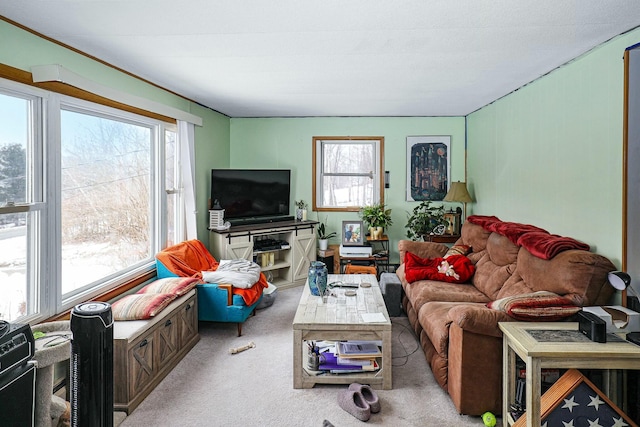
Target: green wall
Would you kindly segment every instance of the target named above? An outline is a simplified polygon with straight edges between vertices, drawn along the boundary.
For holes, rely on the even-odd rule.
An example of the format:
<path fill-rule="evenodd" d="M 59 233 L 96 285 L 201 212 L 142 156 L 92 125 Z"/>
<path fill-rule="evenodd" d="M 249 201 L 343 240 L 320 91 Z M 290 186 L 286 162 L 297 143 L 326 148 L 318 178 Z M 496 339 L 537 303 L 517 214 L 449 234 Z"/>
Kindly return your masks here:
<path fill-rule="evenodd" d="M 207 227 L 209 222 L 208 207 L 210 171 L 211 167 L 228 167 L 230 162 L 229 141 L 230 130 L 229 118 L 225 116 L 135 78 L 14 26 L 0 19 L 0 63 L 29 72 L 33 65 L 59 64 L 72 71 L 101 84 L 200 116 L 203 120 L 203 127 L 196 127 L 195 138 L 196 164 L 196 194 L 198 217 L 198 237 L 204 241 L 208 241 Z"/>
<path fill-rule="evenodd" d="M 408 212 L 419 203 L 405 201 L 406 165 L 406 137 L 414 135 L 451 135 L 452 181 L 464 180 L 464 159 L 465 123 L 463 117 L 396 118 L 390 117 L 366 118 L 231 118 L 231 166 L 241 168 L 283 168 L 292 170 L 292 201 L 303 199 L 311 205 L 312 195 L 312 136 L 381 136 L 385 137 L 384 156 L 384 169 L 390 171 L 390 188 L 385 191 L 385 202 L 392 210 L 393 226 L 387 232 L 391 240 L 392 262 L 398 262 L 397 247 L 398 240 L 406 237 L 405 227 Z M 328 230 L 340 232 L 341 220 L 356 219 L 357 213 L 321 213 L 320 218 L 323 222 L 328 218 Z M 317 219 L 317 212 L 311 212 L 308 218 Z M 339 244 L 339 238 L 335 238 L 329 244 Z"/>
<path fill-rule="evenodd" d="M 529 223 L 543 227 L 552 233 L 574 237 L 591 245 L 593 250 L 608 257 L 619 267 L 622 257 L 622 202 L 624 55 L 625 48 L 640 41 L 640 29 L 616 38 L 511 94 L 467 116 L 468 185 L 477 202 L 470 205 L 470 213 L 495 215 L 504 220 Z"/>

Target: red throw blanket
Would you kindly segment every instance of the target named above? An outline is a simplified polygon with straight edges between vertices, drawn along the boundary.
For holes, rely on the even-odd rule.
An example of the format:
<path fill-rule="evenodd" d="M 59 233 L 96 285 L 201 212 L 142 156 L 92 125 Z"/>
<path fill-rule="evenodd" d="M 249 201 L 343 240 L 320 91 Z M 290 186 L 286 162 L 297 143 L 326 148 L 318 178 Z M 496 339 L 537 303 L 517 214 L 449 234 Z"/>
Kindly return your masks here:
<path fill-rule="evenodd" d="M 538 232 L 547 233 L 546 230 L 540 228 L 532 225 L 509 222 L 496 222 L 489 226 L 488 230 L 495 232 L 504 236 L 508 238 L 514 244 L 518 245 L 518 239 L 522 236 L 528 233 L 533 232 Z"/>
<path fill-rule="evenodd" d="M 467 221 L 473 224 L 479 225 L 488 230 L 488 226 L 494 223 L 498 222 L 502 222 L 500 219 L 494 216 L 474 215 L 472 215 L 467 217 Z"/>
<path fill-rule="evenodd" d="M 551 234 L 547 231 L 533 225 L 507 222 L 502 221 L 494 216 L 471 215 L 467 219 L 470 223 L 482 226 L 485 230 L 498 233 L 506 237 L 516 245 L 521 246 L 528 250 L 534 256 L 547 260 L 552 258 L 560 252 L 571 249 L 576 249 L 590 251 L 589 245 L 569 237 L 565 237 Z"/>
<path fill-rule="evenodd" d="M 176 244 L 156 254 L 156 258 L 169 270 L 180 277 L 195 277 L 202 280 L 202 271 L 215 271 L 219 264 L 199 240 L 195 239 Z M 259 280 L 255 285 L 250 288 L 245 289 L 233 287 L 233 294 L 240 295 L 247 305 L 251 305 L 258 301 L 264 289 L 268 287 L 266 277 L 261 272 Z"/>
<path fill-rule="evenodd" d="M 552 258 L 560 252 L 571 249 L 579 249 L 589 251 L 590 247 L 589 245 L 569 237 L 565 237 L 557 235 L 552 235 L 548 233 L 535 232 L 531 232 L 522 235 L 518 240 L 517 244 L 526 248 L 532 254 L 537 257 L 548 260 Z"/>
<path fill-rule="evenodd" d="M 425 279 L 441 281 L 452 283 L 464 283 L 468 282 L 475 272 L 475 267 L 467 257 L 463 255 L 451 255 L 446 258 L 421 258 L 413 253 L 407 252 L 404 259 L 406 280 L 410 283 Z"/>

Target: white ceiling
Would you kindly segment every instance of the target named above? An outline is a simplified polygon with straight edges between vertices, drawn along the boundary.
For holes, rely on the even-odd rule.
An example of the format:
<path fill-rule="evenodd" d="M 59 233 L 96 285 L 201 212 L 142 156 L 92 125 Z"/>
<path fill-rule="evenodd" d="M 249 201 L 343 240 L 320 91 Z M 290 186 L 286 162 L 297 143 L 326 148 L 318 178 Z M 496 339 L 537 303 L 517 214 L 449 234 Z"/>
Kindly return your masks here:
<path fill-rule="evenodd" d="M 640 25 L 640 1 L 634 0 L 282 0 L 268 1 L 251 0 L 1 0 L 0 15 L 232 117 L 347 116 L 464 116 L 520 87 L 615 36 Z M 63 64 L 73 71 L 72 64 Z"/>

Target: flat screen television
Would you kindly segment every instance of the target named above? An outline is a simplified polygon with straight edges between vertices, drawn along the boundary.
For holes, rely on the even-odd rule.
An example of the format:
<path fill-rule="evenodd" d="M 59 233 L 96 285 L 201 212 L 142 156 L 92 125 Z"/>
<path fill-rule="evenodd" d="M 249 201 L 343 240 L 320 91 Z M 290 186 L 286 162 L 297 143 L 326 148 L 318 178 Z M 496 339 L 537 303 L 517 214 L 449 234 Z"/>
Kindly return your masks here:
<path fill-rule="evenodd" d="M 233 225 L 258 223 L 290 220 L 294 218 L 290 214 L 290 170 L 280 169 L 211 169 L 211 197 L 212 203 L 218 202 L 225 211 L 224 215 L 225 221 L 229 221 Z"/>

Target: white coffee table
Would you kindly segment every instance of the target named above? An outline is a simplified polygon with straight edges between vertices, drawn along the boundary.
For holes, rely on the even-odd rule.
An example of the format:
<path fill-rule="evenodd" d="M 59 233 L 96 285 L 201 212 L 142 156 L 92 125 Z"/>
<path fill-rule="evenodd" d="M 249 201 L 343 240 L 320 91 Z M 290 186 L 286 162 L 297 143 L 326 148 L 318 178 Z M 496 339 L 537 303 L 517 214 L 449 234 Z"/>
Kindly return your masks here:
<path fill-rule="evenodd" d="M 392 325 L 375 275 L 358 274 L 352 275 L 335 275 L 329 274 L 328 283 L 343 281 L 359 283 L 366 282 L 370 283 L 372 287 L 344 288 L 335 288 L 333 292 L 334 296 L 329 296 L 325 303 L 320 296 L 312 296 L 306 283 L 293 322 L 293 388 L 311 388 L 316 384 L 349 384 L 355 382 L 368 384 L 375 388 L 392 389 Z M 363 340 L 382 341 L 382 356 L 379 361 L 380 369 L 374 372 L 343 374 L 324 373 L 317 375 L 306 370 L 306 341 L 322 341 Z M 363 320 L 362 313 L 381 313 L 384 317 L 384 321 L 369 324 Z M 345 296 L 345 290 L 356 290 L 356 296 Z"/>

